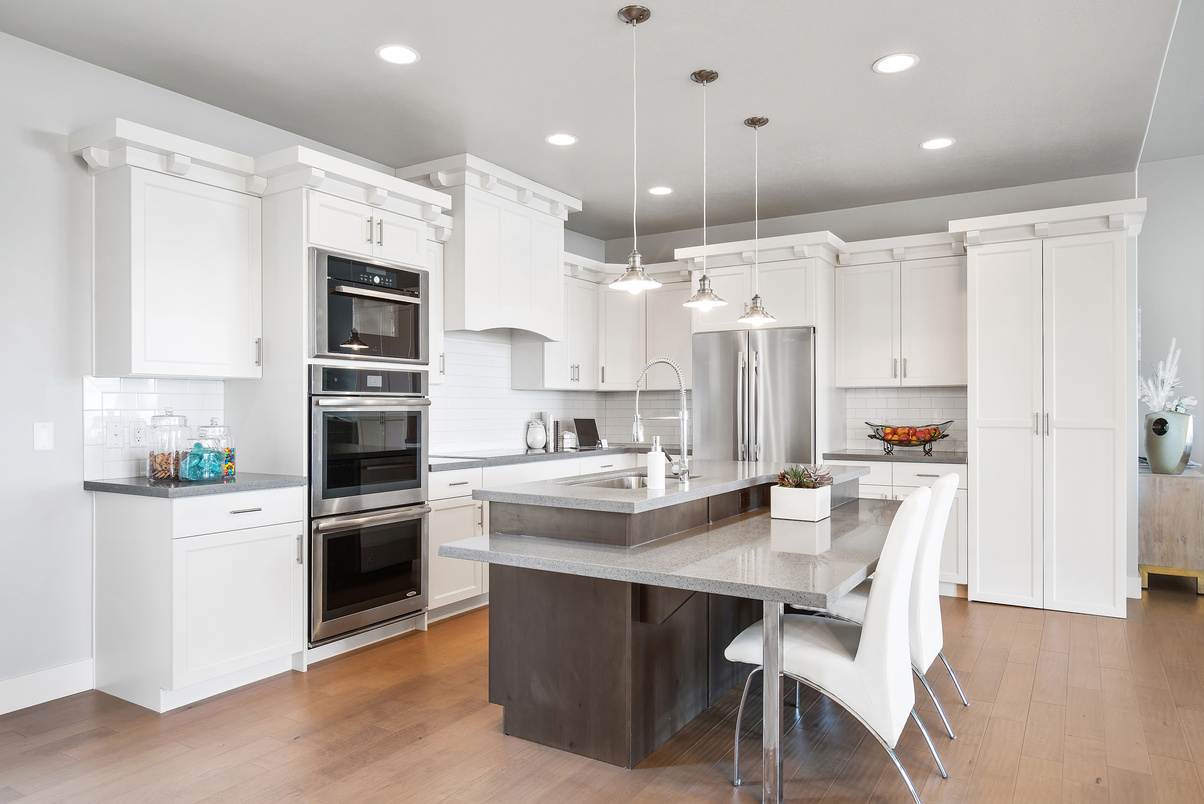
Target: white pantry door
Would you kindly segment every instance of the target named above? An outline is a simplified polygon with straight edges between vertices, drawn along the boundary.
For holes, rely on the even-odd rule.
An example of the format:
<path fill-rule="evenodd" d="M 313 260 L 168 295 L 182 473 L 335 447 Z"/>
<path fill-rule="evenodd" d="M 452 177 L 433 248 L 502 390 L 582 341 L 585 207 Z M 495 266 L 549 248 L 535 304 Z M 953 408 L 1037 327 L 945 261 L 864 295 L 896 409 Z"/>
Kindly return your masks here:
<path fill-rule="evenodd" d="M 975 246 L 968 250 L 968 409 L 970 498 L 968 590 L 970 600 L 1043 608 L 1043 462 L 1041 429 L 1043 365 L 1042 330 L 1042 243 L 1038 240 Z"/>

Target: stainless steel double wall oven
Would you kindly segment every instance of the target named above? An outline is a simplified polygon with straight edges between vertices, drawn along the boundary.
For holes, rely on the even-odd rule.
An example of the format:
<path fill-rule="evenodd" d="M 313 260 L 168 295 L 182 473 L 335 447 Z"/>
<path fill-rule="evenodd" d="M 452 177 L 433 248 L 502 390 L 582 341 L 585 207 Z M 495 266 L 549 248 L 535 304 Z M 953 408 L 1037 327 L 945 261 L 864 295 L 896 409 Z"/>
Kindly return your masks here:
<path fill-rule="evenodd" d="M 316 645 L 422 612 L 428 604 L 428 527 L 429 401 L 426 397 L 428 350 L 425 271 L 374 263 L 313 248 L 311 256 L 314 283 L 313 352 L 314 358 L 348 358 L 406 365 L 395 370 L 361 367 L 349 360 L 341 365 L 310 366 L 310 645 Z"/>

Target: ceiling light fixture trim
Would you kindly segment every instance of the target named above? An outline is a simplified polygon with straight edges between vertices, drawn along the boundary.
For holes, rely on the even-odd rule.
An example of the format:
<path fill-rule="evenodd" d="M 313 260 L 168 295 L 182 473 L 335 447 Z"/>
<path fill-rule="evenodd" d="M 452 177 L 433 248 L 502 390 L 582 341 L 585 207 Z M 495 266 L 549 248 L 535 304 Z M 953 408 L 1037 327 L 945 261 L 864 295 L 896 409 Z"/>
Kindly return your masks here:
<path fill-rule="evenodd" d="M 955 143 L 955 139 L 947 137 L 939 137 L 927 140 L 921 143 L 919 147 L 925 150 L 939 150 L 949 147 Z"/>
<path fill-rule="evenodd" d="M 894 74 L 903 72 L 916 66 L 920 58 L 914 53 L 901 52 L 887 55 L 876 60 L 871 66 L 874 71 L 881 74 Z"/>
<path fill-rule="evenodd" d="M 710 278 L 707 273 L 707 257 L 706 253 L 707 237 L 707 120 L 706 87 L 720 76 L 715 70 L 703 69 L 690 74 L 691 80 L 703 86 L 702 122 L 702 153 L 703 181 L 702 194 L 703 218 L 702 222 L 703 242 L 702 271 L 699 280 L 697 292 L 683 304 L 684 307 L 698 309 L 705 312 L 716 307 L 726 305 L 726 301 L 713 292 Z"/>
<path fill-rule="evenodd" d="M 545 141 L 550 144 L 558 146 L 567 146 L 575 144 L 579 141 L 577 137 L 573 135 L 565 133 L 554 133 L 545 137 Z"/>
<path fill-rule="evenodd" d="M 648 193 L 655 195 L 668 195 L 673 193 L 673 189 L 666 186 L 658 186 L 649 188 Z"/>
<path fill-rule="evenodd" d="M 388 44 L 377 48 L 375 52 L 379 59 L 391 64 L 400 65 L 413 64 L 420 60 L 421 56 L 416 50 L 407 46 L 395 44 Z"/>

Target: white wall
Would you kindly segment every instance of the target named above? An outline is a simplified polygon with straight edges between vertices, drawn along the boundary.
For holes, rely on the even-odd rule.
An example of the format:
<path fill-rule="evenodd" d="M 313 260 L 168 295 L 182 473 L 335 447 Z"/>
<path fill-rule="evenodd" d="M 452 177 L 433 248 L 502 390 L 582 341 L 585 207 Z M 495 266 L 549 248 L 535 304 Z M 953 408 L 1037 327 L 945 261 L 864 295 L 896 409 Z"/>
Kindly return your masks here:
<path fill-rule="evenodd" d="M 1159 360 L 1164 360 L 1172 337 L 1176 338 L 1181 349 L 1180 372 L 1183 382 L 1182 392 L 1204 400 L 1204 252 L 1197 241 L 1204 218 L 1204 155 L 1142 164 L 1138 168 L 1138 194 L 1147 198 L 1147 214 L 1138 243 L 1138 300 L 1141 313 L 1140 372 L 1147 377 Z M 1147 408 L 1140 404 L 1138 428 L 1143 428 Z M 1192 458 L 1199 461 L 1204 450 L 1197 448 Z M 1197 434 L 1197 446 L 1202 436 Z"/>
<path fill-rule="evenodd" d="M 0 33 L 0 135 L 0 241 L 4 248 L 4 293 L 0 295 L 0 341 L 6 344 L 0 364 L 6 383 L 0 437 L 9 450 L 0 467 L 0 509 L 5 513 L 0 533 L 0 677 L 0 711 L 5 711 L 5 680 L 89 659 L 92 655 L 91 578 L 91 500 L 82 487 L 84 460 L 82 377 L 91 374 L 91 230 L 90 182 L 83 165 L 67 153 L 68 134 L 117 116 L 243 153 L 260 154 L 302 143 L 366 164 L 373 164 L 297 136 Z M 54 423 L 55 450 L 32 451 L 33 422 Z"/>
<path fill-rule="evenodd" d="M 760 221 L 760 236 L 765 237 L 817 231 L 830 231 L 847 242 L 860 240 L 947 231 L 950 220 L 1123 199 L 1134 197 L 1134 173 L 1122 173 L 883 204 L 765 220 Z M 640 250 L 645 264 L 672 261 L 675 248 L 702 244 L 701 229 L 692 229 L 669 233 L 640 235 Z M 753 223 L 747 222 L 708 227 L 708 243 L 721 243 L 753 238 Z M 631 237 L 606 241 L 606 261 L 624 263 L 631 249 Z"/>

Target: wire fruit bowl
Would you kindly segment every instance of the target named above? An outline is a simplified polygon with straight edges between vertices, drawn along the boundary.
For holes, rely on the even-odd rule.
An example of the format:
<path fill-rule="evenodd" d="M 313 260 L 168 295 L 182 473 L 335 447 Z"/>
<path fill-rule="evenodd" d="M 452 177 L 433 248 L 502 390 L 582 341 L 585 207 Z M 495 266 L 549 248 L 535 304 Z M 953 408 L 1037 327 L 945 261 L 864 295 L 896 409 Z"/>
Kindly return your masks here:
<path fill-rule="evenodd" d="M 932 424 L 916 427 L 866 423 L 872 431 L 869 437 L 882 442 L 885 454 L 892 455 L 896 446 L 913 447 L 923 447 L 924 455 L 931 456 L 933 451 L 933 443 L 948 436 L 947 430 L 953 424 L 952 420 L 938 424 Z"/>

